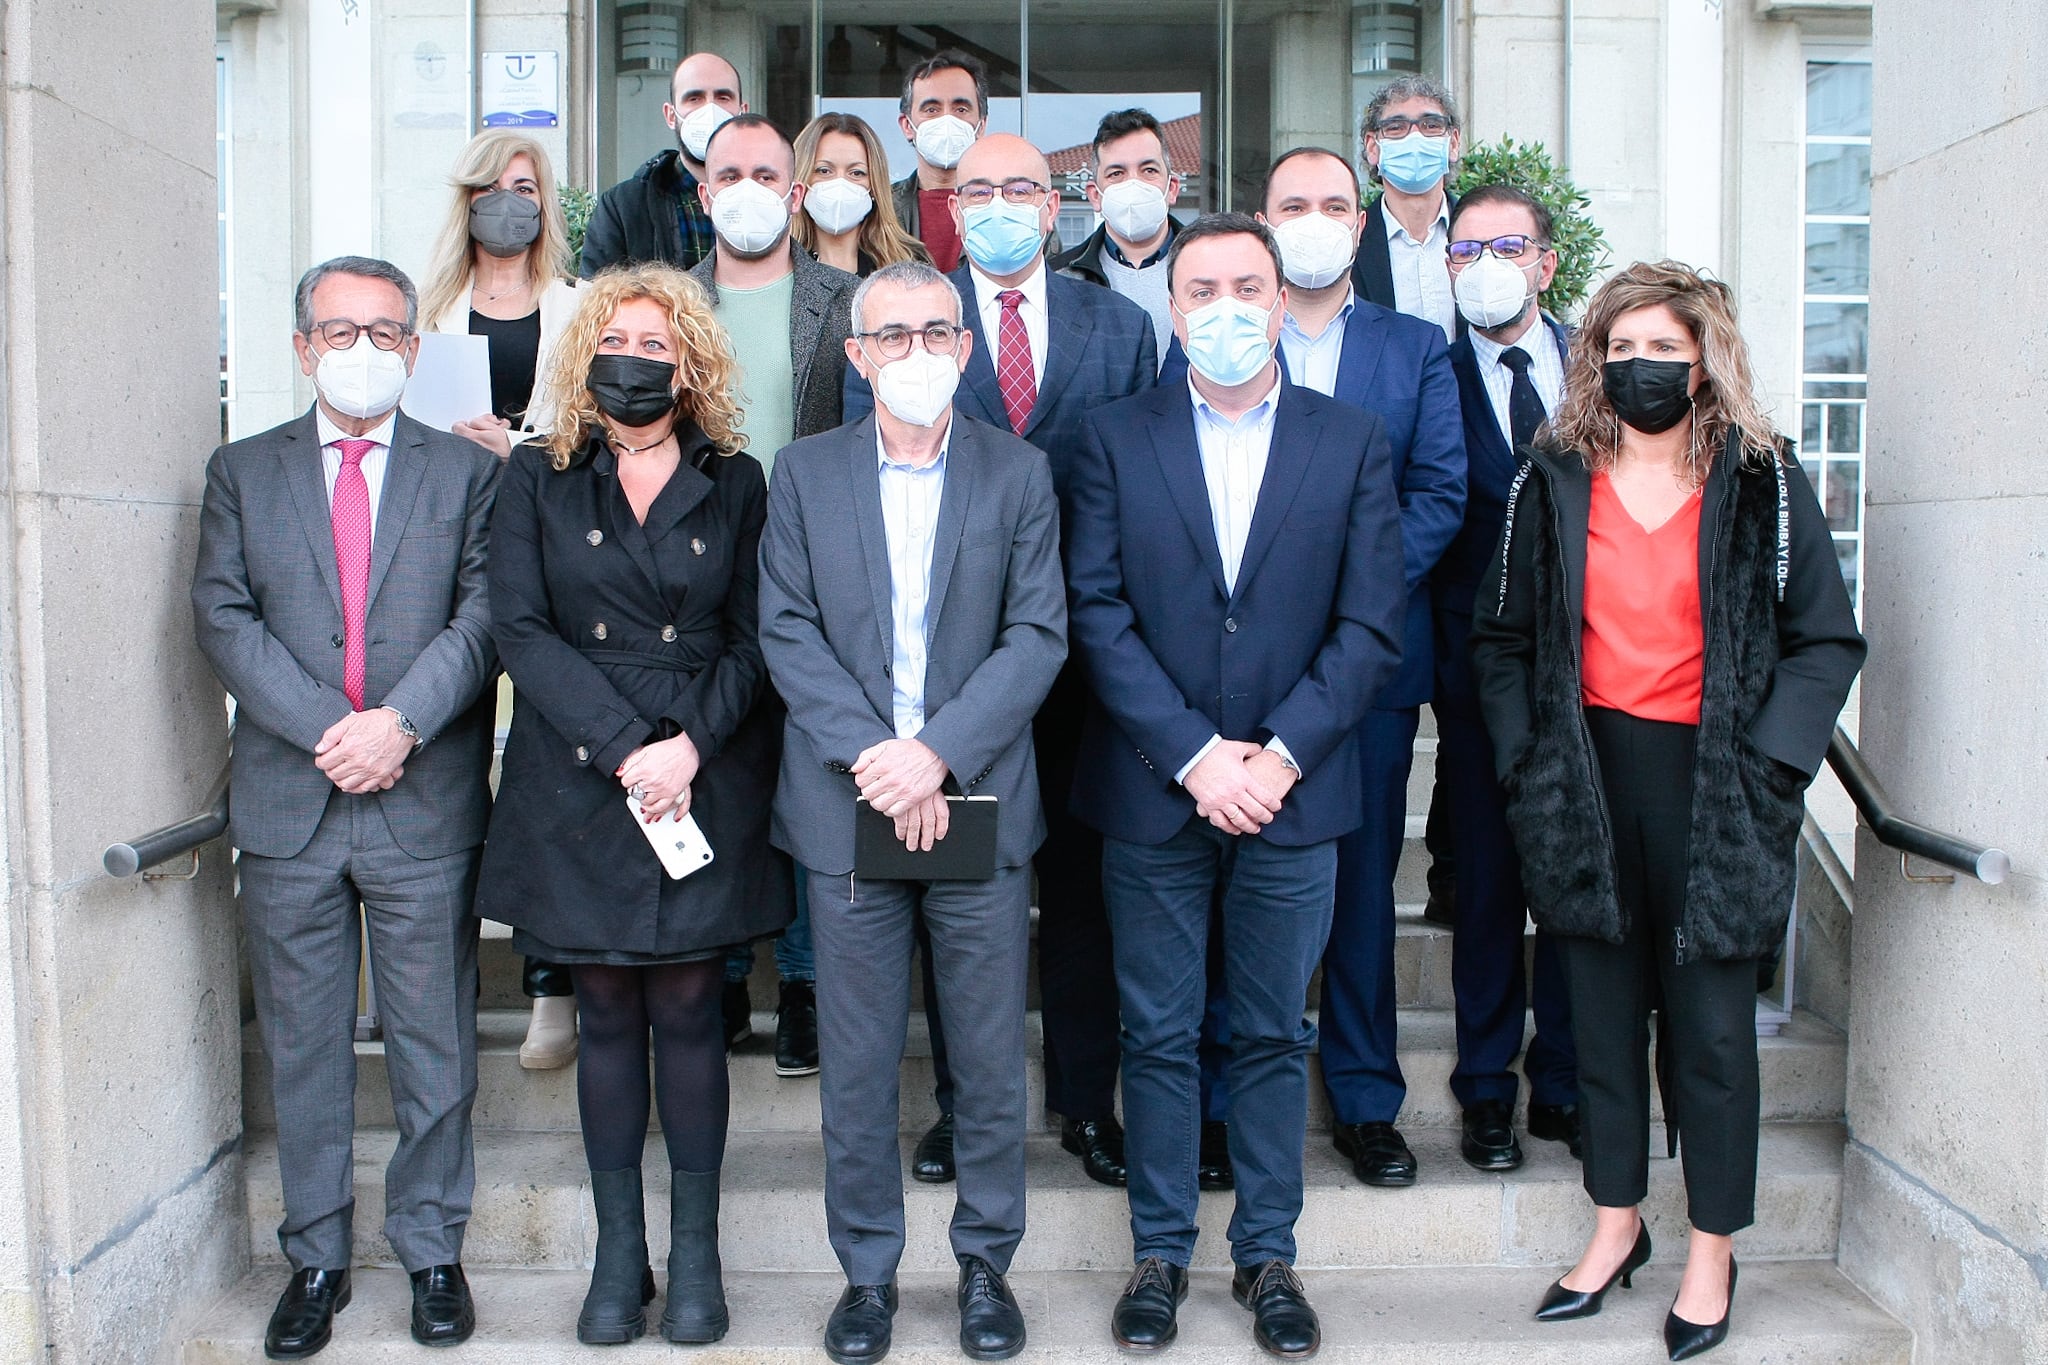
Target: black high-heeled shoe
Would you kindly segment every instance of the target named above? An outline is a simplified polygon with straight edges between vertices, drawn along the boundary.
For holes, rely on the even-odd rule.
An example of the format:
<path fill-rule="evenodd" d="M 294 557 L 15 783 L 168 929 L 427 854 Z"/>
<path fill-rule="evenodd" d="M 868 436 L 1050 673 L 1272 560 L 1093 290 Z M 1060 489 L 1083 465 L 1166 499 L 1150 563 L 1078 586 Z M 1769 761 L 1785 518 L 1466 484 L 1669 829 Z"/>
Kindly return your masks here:
<path fill-rule="evenodd" d="M 1612 1277 L 1596 1291 L 1579 1291 L 1565 1288 L 1562 1277 L 1551 1286 L 1535 1314 L 1538 1321 L 1562 1321 L 1592 1316 L 1600 1312 L 1605 1295 L 1619 1281 L 1622 1286 L 1632 1288 L 1632 1275 L 1648 1262 L 1653 1251 L 1646 1224 L 1639 1219 L 1638 1235 L 1628 1255 Z"/>
<path fill-rule="evenodd" d="M 1668 1315 L 1663 1329 L 1669 1359 L 1674 1362 L 1686 1360 L 1709 1351 L 1723 1342 L 1727 1338 L 1739 1267 L 1731 1252 L 1729 1271 L 1728 1302 L 1721 1320 L 1711 1324 L 1695 1324 L 1677 1316 L 1674 1308 Z"/>

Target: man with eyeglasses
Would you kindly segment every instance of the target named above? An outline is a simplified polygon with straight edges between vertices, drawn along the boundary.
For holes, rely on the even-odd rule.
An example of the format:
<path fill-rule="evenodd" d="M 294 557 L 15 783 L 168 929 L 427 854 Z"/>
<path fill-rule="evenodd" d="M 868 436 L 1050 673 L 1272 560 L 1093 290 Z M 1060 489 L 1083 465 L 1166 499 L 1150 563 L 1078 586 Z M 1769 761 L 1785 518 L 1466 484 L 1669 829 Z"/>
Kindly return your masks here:
<path fill-rule="evenodd" d="M 957 402 L 962 413 L 1022 437 L 1045 453 L 1062 497 L 1087 411 L 1151 386 L 1157 371 L 1151 322 L 1142 308 L 1118 294 L 1048 270 L 1044 237 L 1059 208 L 1045 156 L 1021 137 L 992 133 L 965 152 L 950 209 L 965 243 L 967 264 L 951 276 L 983 341 L 965 361 Z M 1124 1183 L 1123 1134 L 1114 1109 L 1118 1030 L 1108 921 L 1100 898 L 1100 839 L 1071 815 L 1066 806 L 1085 709 L 1086 689 L 1077 668 L 1064 670 L 1035 722 L 1040 787 L 1045 794 L 1048 834 L 1039 865 L 1039 953 L 1048 1107 L 1062 1116 L 1062 1142 L 1098 1184 Z M 870 412 L 874 397 L 862 377 L 848 374 L 847 416 Z M 919 1158 L 938 1157 L 937 1142 L 920 1143 Z M 942 1116 L 938 1137 L 952 1132 Z"/>
<path fill-rule="evenodd" d="M 1025 997 L 1031 856 L 1045 837 L 1030 723 L 1067 653 L 1057 508 L 1047 459 L 1026 441 L 955 406 L 955 392 L 977 349 L 953 285 L 921 261 L 880 269 L 856 291 L 847 357 L 881 401 L 858 421 L 787 447 L 778 461 L 761 548 L 761 645 L 773 681 L 789 710 L 771 837 L 806 869 L 818 967 L 826 1210 L 831 1241 L 848 1282 L 824 1330 L 824 1350 L 839 1365 L 879 1361 L 889 1348 L 905 1236 L 898 1080 L 910 1004 L 908 966 L 917 921 L 926 925 L 957 1092 L 957 1199 L 951 1223 L 962 1350 L 974 1360 L 1008 1359 L 1024 1348 L 1025 1321 L 1004 1279 L 1025 1227 Z M 994 872 L 984 880 L 894 880 L 857 875 L 855 809 L 862 802 L 890 819 L 905 846 L 926 852 L 949 833 L 952 797 L 996 799 Z"/>
<path fill-rule="evenodd" d="M 1074 249 L 1056 255 L 1051 262 L 1055 271 L 1107 287 L 1145 308 L 1153 323 L 1155 345 L 1163 358 L 1174 334 L 1164 268 L 1165 255 L 1179 226 L 1167 210 L 1177 201 L 1183 178 L 1174 172 L 1160 121 L 1144 109 L 1129 109 L 1107 113 L 1099 122 L 1091 147 L 1093 166 L 1086 197 L 1103 219 L 1101 226 Z"/>
<path fill-rule="evenodd" d="M 603 192 L 594 207 L 581 250 L 579 272 L 587 280 L 612 265 L 664 262 L 687 271 L 712 252 L 716 235 L 711 217 L 699 194 L 710 135 L 725 121 L 747 111 L 737 68 L 716 53 L 698 52 L 683 58 L 671 77 L 671 100 L 663 105 L 663 118 L 676 137 L 677 145 L 650 158 L 633 176 Z"/>
<path fill-rule="evenodd" d="M 1560 399 L 1567 358 L 1567 330 L 1541 311 L 1539 300 L 1558 268 L 1549 210 L 1522 189 L 1485 184 L 1460 199 L 1450 221 L 1447 270 L 1467 330 L 1449 349 L 1457 380 L 1468 459 L 1468 494 L 1462 527 L 1438 567 L 1433 586 L 1438 647 L 1434 709 L 1438 731 L 1436 804 L 1454 835 L 1458 871 L 1453 967 L 1458 1059 L 1450 1085 L 1464 1112 L 1463 1154 L 1482 1169 L 1510 1170 L 1524 1159 L 1511 1122 L 1519 1087 L 1512 1067 L 1524 1041 L 1525 1011 L 1533 1007 L 1535 1030 L 1521 1063 L 1531 1091 L 1526 1123 L 1531 1136 L 1565 1143 L 1575 1157 L 1581 1152 L 1576 1059 L 1569 1008 L 1556 942 L 1540 929 L 1536 934 L 1533 980 L 1525 974 L 1526 910 L 1520 870 L 1466 651 L 1474 601 L 1501 538 L 1507 498 L 1526 448 Z"/>
<path fill-rule="evenodd" d="M 356 1057 L 353 1036 L 362 935 L 367 928 L 399 1139 L 386 1170 L 385 1236 L 412 1280 L 411 1334 L 424 1345 L 454 1345 L 474 1331 L 474 1309 L 460 1261 L 474 1185 L 471 1115 L 476 1086 L 477 932 L 471 905 L 488 812 L 495 696 L 487 687 L 494 660 L 485 581 L 487 535 L 501 461 L 478 444 L 420 425 L 396 410 L 418 349 L 415 287 L 384 261 L 345 256 L 311 268 L 297 285 L 295 351 L 318 396 L 311 411 L 275 429 L 219 448 L 208 462 L 192 595 L 197 643 L 237 705 L 230 789 L 230 838 L 236 847 L 256 1017 L 271 1070 L 284 1208 L 278 1239 L 293 1271 L 265 1332 L 266 1355 L 293 1360 L 321 1351 L 351 1294 Z"/>
<path fill-rule="evenodd" d="M 1383 193 L 1368 207 L 1353 278 L 1359 293 L 1375 303 L 1437 324 L 1449 340 L 1456 335 L 1456 308 L 1440 266 L 1453 200 L 1448 190 L 1461 145 L 1462 131 L 1450 93 L 1441 83 L 1421 75 L 1395 78 L 1374 94 L 1360 123 L 1361 158 Z"/>

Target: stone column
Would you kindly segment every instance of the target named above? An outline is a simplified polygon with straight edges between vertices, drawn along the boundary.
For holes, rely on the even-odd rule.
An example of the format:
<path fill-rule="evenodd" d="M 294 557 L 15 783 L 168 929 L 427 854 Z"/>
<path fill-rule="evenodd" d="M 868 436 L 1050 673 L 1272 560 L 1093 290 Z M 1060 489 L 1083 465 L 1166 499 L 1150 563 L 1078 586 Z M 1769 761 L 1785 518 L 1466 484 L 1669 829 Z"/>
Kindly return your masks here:
<path fill-rule="evenodd" d="M 2020 0 L 1973 6 L 1966 24 L 1947 0 L 1886 0 L 1875 7 L 1872 356 L 1865 613 L 1872 655 L 1863 686 L 1862 746 L 1894 797 L 1912 817 L 2008 850 L 2016 872 L 2004 885 L 1923 885 L 1902 880 L 1897 856 L 1864 835 L 1858 849 L 1841 1267 L 1916 1331 L 1919 1365 L 2048 1361 L 2048 885 L 2048 760 L 2042 716 L 2048 465 L 2041 433 L 2048 353 L 2037 341 L 2048 292 L 2033 272 L 2048 245 L 2036 199 L 2048 172 L 2048 9 Z"/>
<path fill-rule="evenodd" d="M 0 425 L 0 503 L 0 814 L 6 841 L 0 912 L 0 1153 L 0 1360 L 92 1363 L 150 1360 L 179 1333 L 178 1314 L 205 1305 L 247 1266 L 249 1240 L 243 1211 L 235 920 L 224 849 L 213 846 L 196 881 L 113 881 L 99 872 L 101 846 L 194 812 L 225 755 L 222 695 L 194 648 L 188 599 L 203 462 L 218 437 L 213 23 L 210 8 L 127 0 L 111 5 L 66 0 L 0 10 L 0 183 L 4 183 L 4 425 Z"/>

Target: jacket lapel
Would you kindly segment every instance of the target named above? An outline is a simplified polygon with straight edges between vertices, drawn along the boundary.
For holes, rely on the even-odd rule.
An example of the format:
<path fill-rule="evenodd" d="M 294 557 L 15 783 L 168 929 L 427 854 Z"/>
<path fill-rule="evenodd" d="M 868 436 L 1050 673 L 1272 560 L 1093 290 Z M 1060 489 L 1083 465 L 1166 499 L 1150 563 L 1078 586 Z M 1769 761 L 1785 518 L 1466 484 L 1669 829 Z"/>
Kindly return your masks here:
<path fill-rule="evenodd" d="M 875 621 L 885 661 L 893 656 L 893 621 L 890 564 L 879 487 L 876 418 L 871 414 L 850 428 L 847 455 L 853 511 L 874 605 Z"/>
<path fill-rule="evenodd" d="M 1278 536 L 1279 530 L 1303 481 L 1320 434 L 1320 422 L 1302 411 L 1299 393 L 1291 385 L 1282 384 L 1270 442 L 1268 457 L 1232 598 L 1240 597 Z"/>
<path fill-rule="evenodd" d="M 343 609 L 333 539 L 331 512 L 325 486 L 323 459 L 314 413 L 310 411 L 284 431 L 285 442 L 279 453 L 293 501 L 307 537 L 311 557 L 334 602 L 337 614 Z"/>
<path fill-rule="evenodd" d="M 410 521 L 425 474 L 424 429 L 401 412 L 396 419 L 386 463 L 372 548 L 372 558 L 365 612 L 374 609 L 382 584 Z"/>
<path fill-rule="evenodd" d="M 1338 399 L 1369 410 L 1376 410 L 1376 405 L 1369 401 L 1372 381 L 1387 338 L 1384 315 L 1371 306 L 1354 306 L 1345 324 L 1333 394 Z"/>
<path fill-rule="evenodd" d="M 1202 463 L 1192 404 L 1185 383 L 1170 389 L 1154 389 L 1151 404 L 1156 418 L 1147 424 L 1166 486 L 1214 583 L 1219 598 L 1229 599 Z"/>
<path fill-rule="evenodd" d="M 950 276 L 962 299 L 965 326 L 976 334 L 962 379 L 955 409 L 1004 431 L 1011 429 L 994 367 L 996 338 L 981 335 L 980 313 L 975 284 L 969 267 L 963 265 Z"/>
<path fill-rule="evenodd" d="M 982 450 L 979 434 L 970 424 L 960 422 L 956 413 L 949 436 L 939 516 L 935 531 L 926 607 L 926 645 L 935 639 L 952 572 L 961 542 Z"/>
<path fill-rule="evenodd" d="M 819 266 L 793 240 L 790 244 L 794 263 L 794 277 L 792 285 L 790 341 L 793 366 L 792 402 L 799 406 L 806 389 L 832 292 L 819 278 Z"/>
<path fill-rule="evenodd" d="M 695 467 L 694 461 L 711 448 L 708 439 L 692 430 L 681 443 L 682 456 L 677 468 L 649 506 L 647 514 L 641 525 L 640 546 L 634 547 L 634 537 L 624 537 L 629 549 L 638 548 L 645 557 L 641 567 L 656 588 L 662 589 L 652 550 L 709 496 L 714 487 L 713 481 Z M 713 451 L 703 458 L 714 459 L 728 458 Z M 627 503 L 627 515 L 632 515 Z"/>
<path fill-rule="evenodd" d="M 1385 222 L 1383 200 L 1376 200 L 1367 210 L 1353 273 L 1354 287 L 1362 296 L 1383 307 L 1395 307 L 1395 296 Z"/>
<path fill-rule="evenodd" d="M 1476 355 L 1469 337 L 1460 337 L 1449 349 L 1450 359 L 1459 384 L 1463 423 L 1467 439 L 1468 459 L 1474 463 L 1485 461 L 1496 472 L 1488 486 L 1503 486 L 1512 481 L 1514 458 L 1493 408 L 1485 383 L 1478 370 Z"/>
<path fill-rule="evenodd" d="M 1575 631 L 1583 626 L 1583 602 L 1587 557 L 1587 541 L 1590 517 L 1591 475 L 1581 460 L 1570 455 L 1545 461 L 1545 468 L 1553 476 L 1554 505 L 1557 511 L 1562 556 L 1566 571 L 1568 606 Z"/>
<path fill-rule="evenodd" d="M 1047 299 L 1047 356 L 1043 375 L 1039 376 L 1033 409 L 1021 435 L 1027 437 L 1049 414 L 1053 405 L 1047 397 L 1064 392 L 1074 374 L 1086 345 L 1087 329 L 1082 319 L 1085 303 L 1077 294 L 1079 290 L 1101 288 L 1051 274 L 1049 268 L 1046 279 Z"/>

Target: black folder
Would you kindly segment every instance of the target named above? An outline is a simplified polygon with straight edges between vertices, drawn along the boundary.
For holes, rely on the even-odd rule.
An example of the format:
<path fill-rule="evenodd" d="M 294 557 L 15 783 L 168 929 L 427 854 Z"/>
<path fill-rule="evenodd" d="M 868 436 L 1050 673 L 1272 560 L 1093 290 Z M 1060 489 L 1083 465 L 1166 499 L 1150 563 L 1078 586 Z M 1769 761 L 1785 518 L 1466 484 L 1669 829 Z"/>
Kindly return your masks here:
<path fill-rule="evenodd" d="M 889 880 L 953 880 L 976 881 L 992 879 L 995 869 L 998 802 L 994 796 L 965 797 L 948 796 L 949 824 L 947 836 L 935 842 L 928 851 L 913 851 L 897 837 L 894 820 L 863 801 L 856 800 L 855 874 L 862 879 Z"/>

